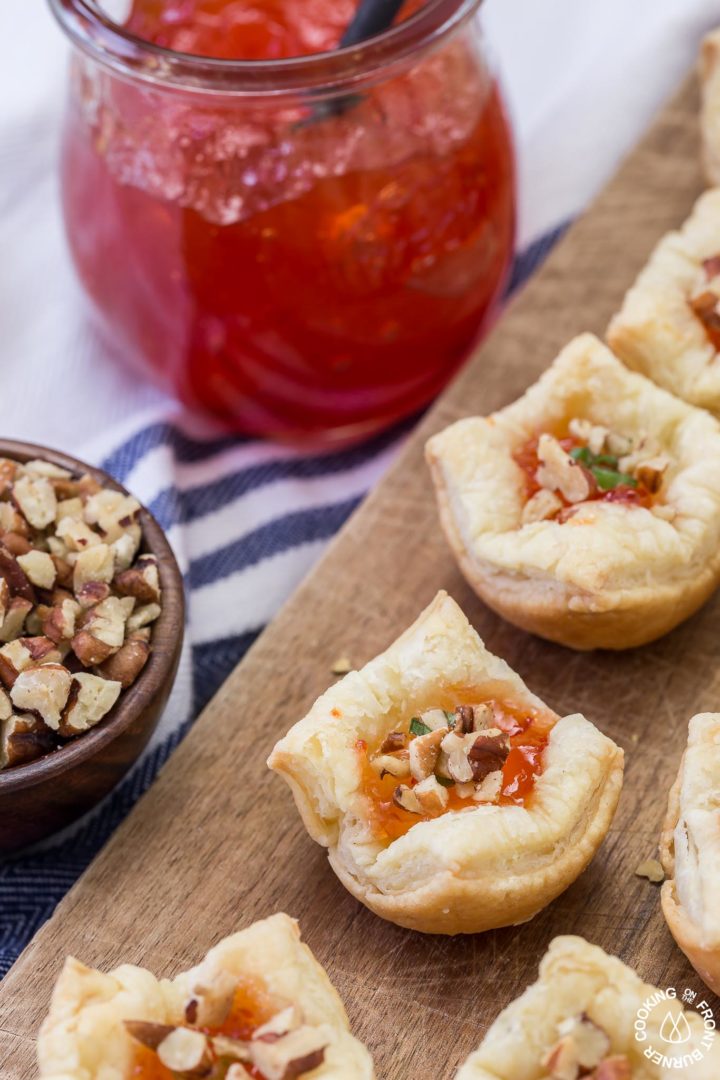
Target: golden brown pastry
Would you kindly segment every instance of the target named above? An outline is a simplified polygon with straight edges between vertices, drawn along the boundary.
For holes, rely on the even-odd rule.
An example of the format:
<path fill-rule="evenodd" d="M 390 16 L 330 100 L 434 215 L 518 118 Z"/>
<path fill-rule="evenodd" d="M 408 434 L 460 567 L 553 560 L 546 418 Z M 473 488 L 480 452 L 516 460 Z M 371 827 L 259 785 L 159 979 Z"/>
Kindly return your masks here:
<path fill-rule="evenodd" d="M 310 836 L 328 849 L 330 864 L 348 890 L 375 913 L 399 925 L 431 933 L 475 932 L 526 921 L 568 887 L 593 857 L 611 823 L 622 784 L 623 753 L 580 714 L 560 718 L 530 691 L 504 661 L 490 654 L 456 603 L 442 592 L 419 617 L 386 651 L 330 688 L 276 746 L 267 764 L 287 780 Z"/>
<path fill-rule="evenodd" d="M 710 185 L 720 185 L 720 28 L 705 36 L 700 53 L 699 69 L 701 86 L 701 130 L 704 171 Z"/>
<path fill-rule="evenodd" d="M 351 1035 L 343 1005 L 321 966 L 301 940 L 296 922 L 279 913 L 219 942 L 198 966 L 171 979 L 158 979 L 144 969 L 125 964 L 107 975 L 68 958 L 55 986 L 49 1014 L 40 1030 L 37 1049 L 41 1078 L 52 1080 L 178 1080 L 201 1075 L 208 1080 L 284 1080 L 289 1076 L 304 1080 L 373 1080 L 375 1074 L 369 1052 Z"/>
<path fill-rule="evenodd" d="M 479 596 L 509 622 L 575 649 L 624 649 L 658 638 L 693 613 L 715 589 L 720 578 L 720 423 L 630 371 L 595 337 L 587 333 L 570 342 L 547 371 L 518 401 L 490 416 L 462 419 L 428 441 L 427 455 L 436 488 L 441 522 L 460 567 Z"/>
<path fill-rule="evenodd" d="M 680 229 L 666 234 L 657 245 L 633 286 L 626 294 L 621 310 L 611 321 L 607 334 L 610 347 L 627 365 L 683 399 L 720 415 L 720 312 L 720 189 L 712 189 L 699 198 L 690 216 Z"/>
<path fill-rule="evenodd" d="M 720 1073 L 720 1041 L 711 1039 L 702 1017 L 693 1010 L 683 1011 L 682 1005 L 641 980 L 630 967 L 579 937 L 556 937 L 540 965 L 539 979 L 499 1015 L 480 1045 L 459 1070 L 455 1080 L 583 1080 L 670 1080 L 681 1077 L 685 1080 L 716 1080 Z M 685 1040 L 681 1044 L 670 1042 L 663 1037 L 674 1026 Z"/>
<path fill-rule="evenodd" d="M 706 984 L 716 993 L 720 991 L 720 714 L 704 713 L 692 718 L 689 725 L 689 737 L 676 782 L 670 792 L 667 814 L 661 840 L 661 859 L 667 878 L 662 888 L 662 908 L 668 925 L 677 943 Z"/>

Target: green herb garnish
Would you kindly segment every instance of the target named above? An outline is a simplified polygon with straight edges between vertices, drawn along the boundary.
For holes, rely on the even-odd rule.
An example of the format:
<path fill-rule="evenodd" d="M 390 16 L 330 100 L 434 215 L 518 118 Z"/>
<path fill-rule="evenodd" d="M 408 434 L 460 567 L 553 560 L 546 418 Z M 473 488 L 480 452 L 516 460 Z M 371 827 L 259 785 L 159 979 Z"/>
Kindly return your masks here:
<path fill-rule="evenodd" d="M 454 728 L 456 721 L 456 712 L 452 711 L 443 710 L 448 721 L 448 725 L 451 729 Z"/>
<path fill-rule="evenodd" d="M 446 788 L 452 787 L 454 785 L 454 781 L 450 779 L 436 775 L 436 779 L 438 783 L 442 786 Z"/>
<path fill-rule="evenodd" d="M 421 721 L 418 717 L 413 717 L 411 720 L 409 730 L 412 735 L 420 736 L 428 734 L 432 729 Z"/>
<path fill-rule="evenodd" d="M 613 470 L 618 470 L 619 460 L 616 455 L 604 454 L 597 454 L 591 451 L 589 447 L 577 447 L 570 450 L 570 455 L 574 460 L 579 461 L 591 468 L 595 466 L 603 466 Z"/>
<path fill-rule="evenodd" d="M 590 469 L 600 489 L 604 491 L 612 490 L 621 485 L 625 485 L 634 488 L 638 486 L 637 480 L 628 474 L 611 469 L 594 466 Z"/>
<path fill-rule="evenodd" d="M 604 454 L 597 454 L 591 451 L 589 447 L 574 447 L 570 452 L 570 456 L 576 461 L 581 463 L 589 469 L 601 490 L 606 491 L 612 490 L 621 485 L 637 488 L 638 484 L 636 479 L 628 474 L 619 471 L 619 460 L 616 455 Z"/>

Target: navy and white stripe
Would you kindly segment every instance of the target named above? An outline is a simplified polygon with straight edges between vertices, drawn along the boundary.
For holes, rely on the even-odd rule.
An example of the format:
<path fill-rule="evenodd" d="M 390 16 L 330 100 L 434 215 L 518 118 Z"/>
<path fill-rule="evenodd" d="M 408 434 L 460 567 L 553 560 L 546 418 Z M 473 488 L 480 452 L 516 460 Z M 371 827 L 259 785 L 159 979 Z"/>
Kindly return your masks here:
<path fill-rule="evenodd" d="M 185 648 L 176 685 L 156 734 L 142 759 L 100 808 L 70 830 L 31 851 L 0 862 L 0 977 L 4 973 L 148 786 L 198 714 L 280 606 L 394 458 L 417 416 L 351 449 L 319 454 L 303 454 L 278 445 L 234 437 L 190 434 L 188 425 L 159 417 L 124 438 L 101 462 L 102 466 L 134 491 L 149 507 L 168 534 L 184 575 L 188 593 L 188 622 Z M 512 289 L 520 286 L 541 261 L 562 232 L 560 227 L 532 246 L 516 260 L 511 281 Z"/>

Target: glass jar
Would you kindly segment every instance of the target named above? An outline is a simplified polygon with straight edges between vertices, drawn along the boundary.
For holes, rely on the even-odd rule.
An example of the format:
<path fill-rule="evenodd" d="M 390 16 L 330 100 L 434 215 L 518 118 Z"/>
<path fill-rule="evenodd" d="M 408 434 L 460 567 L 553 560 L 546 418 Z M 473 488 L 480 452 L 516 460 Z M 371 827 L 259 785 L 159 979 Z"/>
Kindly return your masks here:
<path fill-rule="evenodd" d="M 63 206 L 71 252 L 99 328 L 125 362 L 136 364 L 187 403 L 224 418 L 236 431 L 280 437 L 346 440 L 374 430 L 428 402 L 456 370 L 492 313 L 511 257 L 514 237 L 514 178 L 511 139 L 498 87 L 489 69 L 476 15 L 480 0 L 430 0 L 412 16 L 363 46 L 278 61 L 214 60 L 175 52 L 135 38 L 93 0 L 50 0 L 74 47 L 62 156 Z"/>

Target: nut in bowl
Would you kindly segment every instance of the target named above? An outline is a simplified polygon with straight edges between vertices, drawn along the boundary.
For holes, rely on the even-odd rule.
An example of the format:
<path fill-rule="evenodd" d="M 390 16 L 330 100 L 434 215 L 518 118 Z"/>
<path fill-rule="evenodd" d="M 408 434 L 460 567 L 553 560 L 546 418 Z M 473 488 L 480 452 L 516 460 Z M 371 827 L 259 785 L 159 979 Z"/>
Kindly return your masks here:
<path fill-rule="evenodd" d="M 156 521 L 125 489 L 106 474 L 64 454 L 20 442 L 0 441 L 0 851 L 14 851 L 66 826 L 106 796 L 137 758 L 156 726 L 173 683 L 182 645 L 184 602 L 181 576 L 168 542 Z"/>

